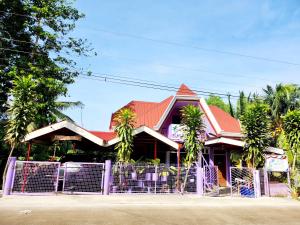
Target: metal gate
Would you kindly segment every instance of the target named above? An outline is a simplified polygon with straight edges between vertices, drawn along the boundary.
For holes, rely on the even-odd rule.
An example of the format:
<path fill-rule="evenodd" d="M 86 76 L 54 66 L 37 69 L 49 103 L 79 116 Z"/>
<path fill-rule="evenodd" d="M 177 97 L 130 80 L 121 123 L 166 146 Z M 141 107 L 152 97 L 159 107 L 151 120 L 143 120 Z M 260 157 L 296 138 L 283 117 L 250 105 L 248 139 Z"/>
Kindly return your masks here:
<path fill-rule="evenodd" d="M 245 167 L 240 167 L 242 168 L 236 167 L 231 167 L 230 170 L 231 193 L 232 196 L 249 197 L 256 197 L 256 186 L 254 174 L 254 169 Z"/>
<path fill-rule="evenodd" d="M 66 162 L 63 167 L 64 172 L 63 183 L 63 187 L 62 189 L 63 193 L 76 194 L 102 194 L 103 190 L 104 172 L 104 163 L 82 163 Z"/>
<path fill-rule="evenodd" d="M 185 192 L 190 193 L 196 193 L 196 166 L 192 166 L 189 171 L 188 175 L 186 178 L 185 176 L 187 172 L 187 168 L 183 166 L 179 168 L 175 165 L 171 166 L 163 164 L 155 165 L 151 164 L 147 164 L 123 165 L 115 164 L 112 168 L 112 173 L 110 185 L 110 193 L 125 193 L 164 194 L 179 193 L 183 186 L 183 182 L 187 177 L 186 183 Z"/>
<path fill-rule="evenodd" d="M 267 175 L 266 194 L 267 195 L 271 197 L 284 197 L 291 196 L 290 179 L 289 175 L 289 171 L 285 172 L 266 171 Z"/>
<path fill-rule="evenodd" d="M 216 166 L 204 166 L 203 169 L 204 173 L 203 180 L 203 190 L 204 195 L 212 196 L 216 196 L 219 195 L 219 191 L 218 172 L 218 167 Z"/>
<path fill-rule="evenodd" d="M 56 162 L 49 162 L 27 161 L 16 161 L 15 167 L 15 171 L 13 180 L 12 193 L 15 194 L 46 194 L 53 193 L 57 192 L 60 163 Z"/>

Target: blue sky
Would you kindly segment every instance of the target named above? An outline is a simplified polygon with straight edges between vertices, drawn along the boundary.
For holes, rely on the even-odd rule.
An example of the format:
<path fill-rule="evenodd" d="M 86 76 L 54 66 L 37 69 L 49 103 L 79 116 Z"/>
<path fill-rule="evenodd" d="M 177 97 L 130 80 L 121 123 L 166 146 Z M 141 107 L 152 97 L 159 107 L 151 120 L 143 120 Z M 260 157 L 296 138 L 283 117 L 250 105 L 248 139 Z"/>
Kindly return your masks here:
<path fill-rule="evenodd" d="M 98 54 L 96 57 L 77 57 L 78 64 L 85 69 L 98 73 L 125 76 L 171 84 L 177 86 L 183 83 L 199 90 L 207 90 L 235 94 L 240 90 L 261 93 L 261 89 L 268 84 L 274 85 L 279 82 L 290 83 L 300 83 L 300 66 L 258 60 L 226 54 L 220 54 L 193 48 L 165 44 L 116 34 L 123 33 L 135 35 L 172 42 L 181 43 L 186 46 L 193 46 L 281 60 L 300 64 L 300 4 L 299 0 L 291 1 L 265 1 L 261 0 L 237 1 L 209 1 L 153 0 L 133 1 L 113 0 L 107 1 L 77 0 L 75 6 L 87 16 L 77 24 L 74 36 L 88 39 Z M 81 109 L 74 109 L 66 111 L 78 124 L 92 130 L 108 130 L 109 120 L 112 113 L 132 100 L 159 101 L 175 93 L 167 91 L 155 90 L 97 81 L 77 78 L 75 83 L 69 86 L 69 95 L 63 100 L 76 101 L 82 101 L 85 105 L 82 114 L 83 125 L 81 121 Z"/>

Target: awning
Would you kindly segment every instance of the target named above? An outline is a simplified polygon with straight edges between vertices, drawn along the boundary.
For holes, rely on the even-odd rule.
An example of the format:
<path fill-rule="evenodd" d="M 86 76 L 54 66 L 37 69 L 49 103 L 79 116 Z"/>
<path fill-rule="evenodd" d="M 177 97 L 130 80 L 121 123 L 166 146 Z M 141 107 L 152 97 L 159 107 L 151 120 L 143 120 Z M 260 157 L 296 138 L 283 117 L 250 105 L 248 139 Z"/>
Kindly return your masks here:
<path fill-rule="evenodd" d="M 213 145 L 218 144 L 226 144 L 236 146 L 243 147 L 245 144 L 245 142 L 238 140 L 227 138 L 222 137 L 218 138 L 206 141 L 205 144 L 205 146 Z"/>

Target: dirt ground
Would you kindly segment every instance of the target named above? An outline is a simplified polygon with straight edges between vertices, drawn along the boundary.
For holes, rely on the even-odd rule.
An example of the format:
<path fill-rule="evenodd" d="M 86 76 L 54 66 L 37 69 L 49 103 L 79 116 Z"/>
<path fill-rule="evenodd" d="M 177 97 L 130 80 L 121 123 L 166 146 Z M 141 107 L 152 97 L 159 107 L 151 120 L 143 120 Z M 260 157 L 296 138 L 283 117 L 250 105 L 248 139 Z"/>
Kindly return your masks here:
<path fill-rule="evenodd" d="M 113 225 L 118 224 L 122 225 L 157 224 L 165 225 L 172 224 L 180 225 L 184 224 L 219 225 L 224 224 L 237 225 L 271 224 L 274 225 L 300 225 L 300 202 L 283 198 L 272 198 L 246 199 L 225 197 L 221 198 L 211 197 L 200 197 L 193 195 L 186 195 L 182 196 L 176 195 L 117 195 L 105 196 L 59 195 L 57 196 L 8 196 L 0 199 L 0 224 L 7 225 L 86 225 L 98 224 Z"/>

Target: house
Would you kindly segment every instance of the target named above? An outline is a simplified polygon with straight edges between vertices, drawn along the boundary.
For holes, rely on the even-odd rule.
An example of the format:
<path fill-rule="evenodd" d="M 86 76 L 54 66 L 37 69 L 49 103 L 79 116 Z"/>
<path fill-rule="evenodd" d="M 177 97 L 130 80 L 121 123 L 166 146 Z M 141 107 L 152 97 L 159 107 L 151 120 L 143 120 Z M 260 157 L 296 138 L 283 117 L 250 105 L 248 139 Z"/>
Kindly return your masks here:
<path fill-rule="evenodd" d="M 206 127 L 203 136 L 205 143 L 205 147 L 203 154 L 207 164 L 218 166 L 218 173 L 219 185 L 224 186 L 229 185 L 230 157 L 230 153 L 237 150 L 241 151 L 244 144 L 241 140 L 242 136 L 241 131 L 241 127 L 239 121 L 216 106 L 208 106 L 204 98 L 198 97 L 196 93 L 186 86 L 182 84 L 174 96 L 170 96 L 159 102 L 132 101 L 123 107 L 130 107 L 136 112 L 136 122 L 134 132 L 134 149 L 131 157 L 136 160 L 142 157 L 145 159 L 154 159 L 159 158 L 162 162 L 167 164 L 178 163 L 185 154 L 180 126 L 180 109 L 186 105 L 191 104 L 199 107 L 204 114 L 203 119 Z M 67 121 L 63 121 L 34 131 L 26 136 L 25 141 L 33 143 L 48 143 L 57 140 L 72 140 L 77 143 L 79 149 L 83 149 L 95 150 L 101 153 L 109 150 L 113 150 L 119 140 L 114 131 L 115 124 L 113 120 L 115 113 L 113 113 L 111 119 L 108 132 L 96 131 L 89 131 L 73 123 Z"/>

